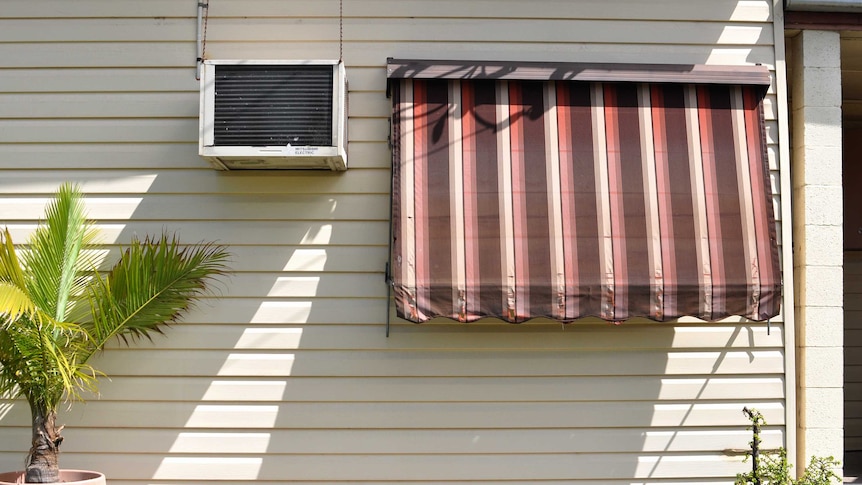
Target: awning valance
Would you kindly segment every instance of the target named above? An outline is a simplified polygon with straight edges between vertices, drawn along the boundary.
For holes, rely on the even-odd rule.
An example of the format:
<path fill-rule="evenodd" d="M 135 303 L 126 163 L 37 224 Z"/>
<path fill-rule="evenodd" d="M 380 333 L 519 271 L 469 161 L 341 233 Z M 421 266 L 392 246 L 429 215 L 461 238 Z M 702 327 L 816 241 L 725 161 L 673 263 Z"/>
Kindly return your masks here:
<path fill-rule="evenodd" d="M 761 106 L 763 87 L 752 84 L 595 82 L 397 77 L 390 70 L 393 105 L 393 205 L 392 277 L 398 316 L 417 322 L 440 316 L 465 321 L 494 316 L 514 323 L 541 316 L 566 322 L 590 315 L 614 322 L 640 316 L 660 321 L 688 315 L 711 321 L 734 314 L 762 321 L 778 314 L 782 293 Z"/>

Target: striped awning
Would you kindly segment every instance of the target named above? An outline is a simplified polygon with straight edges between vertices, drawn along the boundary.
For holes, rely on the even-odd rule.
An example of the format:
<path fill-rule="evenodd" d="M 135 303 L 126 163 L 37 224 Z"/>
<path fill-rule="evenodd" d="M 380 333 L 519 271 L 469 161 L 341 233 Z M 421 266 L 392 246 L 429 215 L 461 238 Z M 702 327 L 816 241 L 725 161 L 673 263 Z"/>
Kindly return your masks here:
<path fill-rule="evenodd" d="M 489 316 L 516 323 L 539 316 L 568 322 L 588 315 L 615 322 L 639 316 L 660 321 L 686 316 L 714 320 L 735 314 L 762 321 L 779 314 L 781 281 L 762 114 L 763 76 L 755 83 L 680 78 L 670 82 L 658 82 L 575 80 L 453 75 L 422 76 L 420 70 L 396 69 L 390 60 L 390 90 L 393 101 L 393 201 L 391 272 L 398 316 L 418 323 L 439 316 L 466 322 Z"/>

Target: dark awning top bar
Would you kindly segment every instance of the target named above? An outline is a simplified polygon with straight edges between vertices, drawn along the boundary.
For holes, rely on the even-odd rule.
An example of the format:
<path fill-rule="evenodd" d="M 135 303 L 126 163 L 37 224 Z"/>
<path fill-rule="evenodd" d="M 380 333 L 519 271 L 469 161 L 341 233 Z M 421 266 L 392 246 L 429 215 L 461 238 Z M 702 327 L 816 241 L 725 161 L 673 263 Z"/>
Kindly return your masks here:
<path fill-rule="evenodd" d="M 387 77 L 391 79 L 481 79 L 508 80 L 549 80 L 603 82 L 691 83 L 696 84 L 733 84 L 769 86 L 771 81 L 769 71 L 765 66 L 731 66 L 666 64 L 597 63 L 537 62 L 430 60 L 399 59 L 389 58 L 387 62 Z"/>

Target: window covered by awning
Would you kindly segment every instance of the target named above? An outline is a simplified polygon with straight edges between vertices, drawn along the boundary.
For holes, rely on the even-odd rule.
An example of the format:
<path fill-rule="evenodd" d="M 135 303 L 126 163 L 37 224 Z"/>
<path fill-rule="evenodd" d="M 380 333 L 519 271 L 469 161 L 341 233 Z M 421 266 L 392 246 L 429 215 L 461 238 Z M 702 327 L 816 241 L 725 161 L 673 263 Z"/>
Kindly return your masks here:
<path fill-rule="evenodd" d="M 736 314 L 761 321 L 779 314 L 781 282 L 761 106 L 769 72 L 759 67 L 720 69 L 697 66 L 627 66 L 526 64 L 447 64 L 389 60 L 390 91 L 393 101 L 393 203 L 392 276 L 398 316 L 418 323 L 438 316 L 467 321 L 492 316 L 515 323 L 539 316 L 567 322 L 589 315 L 614 322 L 641 316 L 659 321 L 691 315 L 709 321 Z"/>

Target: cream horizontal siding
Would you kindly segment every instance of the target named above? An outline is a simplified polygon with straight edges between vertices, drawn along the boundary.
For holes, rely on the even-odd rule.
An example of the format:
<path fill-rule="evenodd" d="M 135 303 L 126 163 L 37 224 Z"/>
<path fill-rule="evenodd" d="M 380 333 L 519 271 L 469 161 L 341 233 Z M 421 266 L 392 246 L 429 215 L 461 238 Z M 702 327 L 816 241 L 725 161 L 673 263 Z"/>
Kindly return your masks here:
<path fill-rule="evenodd" d="M 68 431 L 70 443 L 65 444 L 67 453 L 92 453 L 101 451 L 91 443 L 110 441 L 116 443 L 114 453 L 157 453 L 165 446 L 171 446 L 173 452 L 204 454 L 229 453 L 243 455 L 259 453 L 293 454 L 302 453 L 350 453 L 360 444 L 369 453 L 379 454 L 506 453 L 584 453 L 608 450 L 633 453 L 644 452 L 649 453 L 700 450 L 706 452 L 750 438 L 750 434 L 743 431 L 683 431 L 636 429 L 585 430 L 557 429 L 529 430 L 512 429 L 500 430 L 442 430 L 425 432 L 421 440 L 415 440 L 415 431 L 401 430 L 301 430 L 262 432 L 253 430 L 228 433 L 187 432 L 180 435 L 161 429 L 135 429 L 136 444 L 120 438 L 129 430 L 101 429 L 87 429 Z M 781 446 L 782 434 L 775 430 L 765 430 L 761 436 L 764 449 Z M 29 429 L 9 429 L 10 442 L 27 438 Z M 3 452 L 15 450 L 4 447 Z"/>
<path fill-rule="evenodd" d="M 700 34 L 704 40 L 715 39 L 709 45 L 734 45 L 757 43 L 761 38 L 772 39 L 772 28 L 767 24 L 696 23 L 660 21 L 607 20 L 603 22 L 587 19 L 541 18 L 534 20 L 535 27 L 544 30 L 541 42 L 634 44 L 644 42 L 642 30 L 646 27 L 663 30 L 665 34 L 651 39 L 657 44 L 672 44 L 687 43 Z M 361 18 L 351 17 L 343 33 L 350 42 L 384 42 L 401 41 L 408 38 L 413 42 L 507 42 L 537 42 L 534 29 L 521 29 L 524 19 L 476 18 Z M 40 43 L 49 42 L 182 42 L 187 40 L 189 30 L 195 28 L 195 18 L 182 19 L 80 19 L 70 24 L 68 19 L 35 19 L 24 24 L 16 20 L 0 19 L 0 42 Z M 316 42 L 325 43 L 338 38 L 339 24 L 330 11 L 326 18 L 286 18 L 282 17 L 222 18 L 219 3 L 213 2 L 210 16 L 214 21 L 208 28 L 208 38 L 215 42 L 224 39 L 233 42 Z M 449 33 L 444 37 L 439 34 L 444 28 Z"/>
<path fill-rule="evenodd" d="M 178 168 L 169 172 L 170 176 L 161 176 L 151 170 L 134 169 L 108 171 L 75 167 L 74 169 L 60 170 L 52 167 L 52 179 L 46 178 L 43 172 L 36 170 L 8 170 L 3 177 L 8 183 L 0 185 L 0 194 L 22 197 L 41 197 L 45 199 L 56 187 L 57 179 L 79 183 L 94 201 L 108 194 L 129 194 L 133 196 L 145 186 L 146 193 L 166 196 L 221 193 L 245 195 L 250 193 L 286 195 L 284 177 L 274 177 L 272 173 L 250 171 L 230 173 L 230 184 L 224 184 L 225 174 L 215 171 Z M 352 171 L 349 177 L 337 176 L 323 171 L 298 171 L 291 174 L 289 178 L 292 184 L 290 195 L 332 192 L 340 194 L 383 194 L 388 192 L 391 183 L 388 179 L 379 177 L 378 171 L 361 171 Z M 85 145 L 86 151 L 82 158 L 108 159 L 119 155 L 113 146 L 105 153 L 97 147 Z M 50 161 L 46 158 L 34 158 L 17 163 L 18 169 Z M 143 153 L 141 164 L 155 153 Z M 125 152 L 129 156 L 132 149 L 124 146 Z M 195 151 L 193 161 L 201 162 Z M 45 146 L 39 145 L 33 148 L 41 148 Z"/>
<path fill-rule="evenodd" d="M 260 376 L 254 379 L 220 379 L 215 381 L 207 377 L 186 377 L 180 380 L 169 377 L 114 376 L 110 385 L 100 390 L 101 401 L 184 401 L 193 396 L 203 402 L 233 401 L 242 402 L 278 402 L 287 397 L 296 402 L 377 402 L 384 400 L 411 402 L 428 402 L 440 398 L 442 391 L 457 387 L 463 388 L 460 398 L 466 402 L 511 401 L 520 393 L 528 392 L 532 399 L 539 401 L 613 401 L 648 395 L 659 402 L 687 400 L 720 400 L 732 391 L 738 398 L 760 402 L 781 400 L 784 382 L 780 377 L 758 378 L 749 376 L 713 377 L 664 376 L 505 376 L 492 378 L 462 377 L 348 377 L 309 377 L 289 380 Z M 723 432 L 730 435 L 738 434 L 736 430 Z M 696 435 L 701 431 L 689 431 L 689 435 Z M 601 432 L 585 429 L 580 432 Z M 703 434 L 708 436 L 717 432 Z"/>
<path fill-rule="evenodd" d="M 75 140 L 64 142 L 22 143 L 19 139 L 12 143 L 0 143 L 0 168 L 17 171 L 24 167 L 31 169 L 101 169 L 107 167 L 113 170 L 124 169 L 198 169 L 201 173 L 210 171 L 210 167 L 197 155 L 198 142 L 172 143 L 169 150 L 170 156 L 165 155 L 165 140 L 155 143 L 138 143 L 122 139 L 115 142 L 102 141 L 87 143 Z M 351 169 L 374 168 L 388 169 L 391 164 L 388 147 L 385 141 L 370 142 L 349 142 L 350 164 Z M 311 175 L 303 173 L 294 176 L 307 181 L 309 176 L 325 176 L 320 174 Z M 111 172 L 102 174 L 106 178 L 119 177 L 121 172 Z M 236 179 L 243 179 L 247 174 L 230 174 Z M 354 184 L 350 175 L 345 183 Z M 274 183 L 281 178 L 269 179 Z M 150 172 L 149 176 L 155 178 L 156 174 Z M 297 184 L 300 191 L 303 184 Z M 256 175 L 261 178 L 266 175 Z"/>
<path fill-rule="evenodd" d="M 569 358 L 570 352 L 549 350 L 541 352 L 512 350 L 456 352 L 448 349 L 435 351 L 395 350 L 380 351 L 364 350 L 343 351 L 251 352 L 191 351 L 144 350 L 106 352 L 102 359 L 113 375 L 158 375 L 176 372 L 188 376 L 253 376 L 262 375 L 288 377 L 297 376 L 415 376 L 419 377 L 446 376 L 567 376 L 572 375 L 589 376 L 640 375 L 745 374 L 782 373 L 783 354 L 777 351 L 737 352 L 698 352 L 670 353 L 659 351 L 633 352 L 620 356 L 607 351 L 580 352 L 576 361 Z M 643 364 L 634 369 L 625 359 L 640 360 Z M 192 355 L 195 362 L 188 362 Z"/>
<path fill-rule="evenodd" d="M 163 224 L 156 222 L 139 222 L 130 227 L 130 222 L 98 224 L 105 239 L 114 241 L 125 235 L 125 242 L 133 233 L 144 234 L 157 234 L 165 230 L 180 230 L 184 240 L 190 241 L 205 240 L 216 240 L 227 245 L 275 245 L 282 244 L 305 245 L 324 244 L 353 245 L 384 244 L 380 240 L 381 234 L 388 234 L 389 224 L 385 221 L 348 221 L 340 222 L 335 231 L 331 222 L 267 221 L 232 221 L 228 228 L 220 221 L 199 221 L 195 220 L 172 224 Z M 37 224 L 33 223 L 24 225 L 10 224 L 9 229 L 14 240 L 25 240 Z M 289 261 L 281 261 L 285 264 Z"/>
<path fill-rule="evenodd" d="M 614 453 L 523 454 L 512 456 L 504 454 L 446 454 L 356 455 L 352 454 L 304 455 L 273 455 L 272 459 L 278 461 L 278 466 L 262 466 L 262 459 L 249 457 L 224 458 L 203 456 L 163 458 L 144 454 L 114 454 L 108 462 L 101 454 L 80 454 L 81 466 L 100 467 L 104 472 L 120 481 L 135 478 L 130 470 L 148 470 L 158 480 L 168 483 L 185 480 L 187 476 L 234 483 L 252 480 L 281 480 L 285 473 L 300 480 L 327 482 L 348 482 L 360 481 L 405 483 L 401 470 L 411 468 L 422 481 L 436 483 L 457 480 L 480 482 L 498 481 L 506 483 L 516 480 L 538 483 L 566 475 L 571 480 L 641 479 L 648 478 L 673 478 L 683 474 L 696 474 L 701 477 L 725 477 L 740 470 L 736 460 L 718 456 L 686 456 Z"/>
<path fill-rule="evenodd" d="M 178 0 L 3 0 L 0 17 L 0 220 L 19 242 L 31 233 L 51 192 L 63 181 L 78 181 L 89 195 L 88 207 L 114 252 L 133 235 L 177 231 L 183 241 L 215 240 L 231 246 L 234 274 L 178 324 L 150 342 L 110 346 L 95 362 L 113 378 L 103 383 L 101 398 L 64 412 L 63 466 L 105 470 L 114 485 L 233 483 L 548 483 L 727 483 L 747 466 L 735 452 L 751 440 L 741 408 L 754 405 L 766 414 L 765 447 L 785 444 L 785 335 L 782 321 L 753 325 L 733 319 L 718 324 L 629 322 L 617 327 L 589 320 L 564 327 L 544 321 L 514 326 L 485 321 L 470 325 L 441 322 L 417 326 L 395 319 L 383 279 L 389 236 L 389 112 L 384 65 L 387 57 L 469 59 L 775 65 L 771 3 L 765 0 L 653 3 L 632 0 L 501 2 L 489 0 L 345 0 L 342 47 L 349 78 L 349 171 L 340 174 L 316 172 L 216 172 L 197 156 L 198 83 L 194 78 L 195 2 Z M 208 59 L 263 59 L 338 58 L 338 1 L 211 0 L 206 45 Z M 26 407 L 0 401 L 0 469 L 19 468 L 28 436 Z M 777 96 L 771 88 L 765 102 L 769 165 L 779 206 Z M 386 317 L 393 319 L 392 336 L 383 336 Z"/>
<path fill-rule="evenodd" d="M 248 328 L 237 328 L 232 325 L 210 325 L 205 330 L 209 337 L 206 341 L 197 340 L 202 324 L 179 326 L 172 330 L 171 338 L 155 337 L 155 342 L 143 342 L 136 347 L 140 349 L 193 349 L 225 348 L 229 342 L 234 348 L 261 349 L 276 348 L 318 350 L 338 348 L 359 350 L 396 349 L 435 350 L 444 349 L 456 339 L 463 339 L 463 344 L 477 350 L 570 350 L 603 352 L 613 347 L 621 352 L 665 350 L 669 347 L 692 352 L 712 352 L 719 345 L 726 352 L 748 352 L 753 346 L 768 351 L 780 349 L 783 344 L 783 328 L 775 325 L 768 334 L 766 328 L 755 328 L 748 332 L 739 332 L 737 327 L 729 325 L 717 325 L 704 332 L 695 325 L 652 329 L 650 324 L 630 324 L 631 329 L 605 329 L 598 325 L 584 325 L 580 328 L 567 328 L 562 335 L 558 325 L 534 323 L 524 330 L 518 327 L 500 329 L 490 323 L 486 325 L 474 324 L 467 328 L 456 325 L 437 325 L 430 329 L 419 326 L 401 327 L 387 339 L 381 341 L 373 330 L 360 326 L 353 328 L 337 328 L 317 326 L 306 328 Z"/>
<path fill-rule="evenodd" d="M 438 0 L 432 3 L 397 0 L 363 0 L 355 5 L 357 15 L 381 17 L 464 17 L 529 18 L 540 17 L 543 12 L 549 17 L 611 19 L 619 17 L 619 10 L 609 9 L 605 0 L 580 0 L 577 4 L 557 3 L 539 10 L 534 6 L 519 4 L 500 9 L 497 0 L 474 0 L 468 3 L 457 0 Z M 192 14 L 188 6 L 174 0 L 150 0 L 144 5 L 132 5 L 94 0 L 85 0 L 73 8 L 66 0 L 38 0 L 38 9 L 28 0 L 5 0 L 0 18 L 84 18 L 187 17 Z M 618 8 L 624 8 L 629 18 L 660 20 L 669 19 L 685 21 L 697 20 L 766 22 L 771 19 L 769 3 L 762 0 L 742 0 L 735 2 L 717 2 L 700 5 L 681 1 L 666 9 L 657 9 L 636 0 L 616 1 Z M 337 0 L 317 0 L 313 2 L 283 2 L 275 0 L 221 0 L 218 6 L 222 15 L 242 17 L 332 17 L 339 4 Z"/>
<path fill-rule="evenodd" d="M 772 65 L 774 58 L 772 47 L 763 46 L 749 47 L 727 46 L 723 47 L 665 44 L 633 43 L 620 45 L 558 42 L 549 43 L 527 42 L 508 44 L 501 42 L 478 43 L 472 46 L 456 40 L 441 43 L 430 40 L 411 43 L 394 40 L 382 42 L 353 42 L 344 46 L 344 56 L 351 68 L 351 59 L 357 66 L 373 66 L 381 62 L 378 52 L 388 56 L 436 59 L 444 52 L 447 59 L 534 59 L 541 54 L 541 58 L 577 62 L 607 62 L 610 56 L 618 62 L 637 63 L 649 59 L 650 63 L 688 64 L 695 63 L 724 64 L 756 64 Z M 0 53 L 6 66 L 17 68 L 137 67 L 142 66 L 161 68 L 186 66 L 195 59 L 193 42 L 158 42 L 127 45 L 119 42 L 73 44 L 21 43 L 0 43 Z M 338 57 L 339 48 L 337 40 L 329 42 L 294 43 L 290 42 L 255 42 L 244 45 L 208 40 L 207 47 L 210 58 L 234 59 L 253 56 L 258 59 L 330 59 Z"/>
<path fill-rule="evenodd" d="M 537 483 L 544 485 L 565 485 L 573 483 L 568 480 L 543 480 L 539 482 L 532 480 L 510 480 L 503 483 L 507 485 L 533 485 Z M 638 479 L 637 484 L 660 485 L 679 485 L 681 481 L 674 479 Z M 687 480 L 681 483 L 704 485 L 729 485 L 727 480 L 715 479 L 703 479 Z M 143 485 L 153 483 L 148 481 L 112 480 L 110 485 Z M 602 485 L 630 485 L 632 480 L 601 480 Z M 445 485 L 454 485 L 475 484 L 476 480 L 446 480 Z M 284 481 L 275 481 L 255 480 L 255 485 L 283 485 Z M 211 485 L 212 481 L 189 481 L 183 480 L 181 485 Z M 291 485 L 319 485 L 321 481 L 290 481 Z M 346 483 L 357 484 L 377 484 L 381 482 L 372 480 L 352 480 Z M 436 483 L 433 481 L 427 481 L 423 483 Z"/>
<path fill-rule="evenodd" d="M 518 402 L 489 402 L 467 403 L 436 402 L 418 403 L 297 403 L 287 402 L 260 404 L 237 403 L 215 404 L 147 402 L 119 403 L 98 401 L 86 404 L 88 412 L 76 411 L 67 419 L 81 427 L 176 428 L 224 429 L 227 422 L 235 429 L 267 429 L 277 428 L 300 429 L 350 429 L 354 428 L 397 429 L 414 428 L 420 440 L 423 428 L 467 429 L 505 428 L 572 428 L 595 427 L 602 428 L 650 426 L 663 427 L 699 426 L 732 426 L 738 422 L 739 411 L 734 404 L 660 404 L 642 403 L 638 406 L 623 402 L 565 403 L 532 402 L 528 407 Z M 766 418 L 781 425 L 784 408 L 777 404 L 758 403 Z M 28 417 L 30 411 L 13 409 L 9 416 L 20 421 Z M 416 479 L 414 470 L 405 469 L 401 471 L 404 479 Z M 518 418 L 507 426 L 501 424 L 514 416 Z M 353 454 L 367 454 L 359 447 Z"/>

